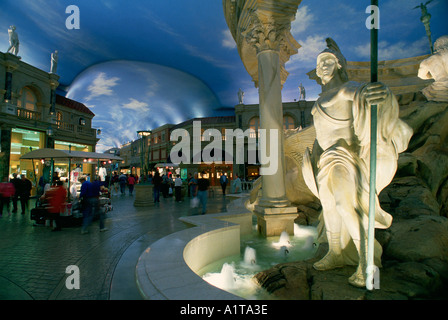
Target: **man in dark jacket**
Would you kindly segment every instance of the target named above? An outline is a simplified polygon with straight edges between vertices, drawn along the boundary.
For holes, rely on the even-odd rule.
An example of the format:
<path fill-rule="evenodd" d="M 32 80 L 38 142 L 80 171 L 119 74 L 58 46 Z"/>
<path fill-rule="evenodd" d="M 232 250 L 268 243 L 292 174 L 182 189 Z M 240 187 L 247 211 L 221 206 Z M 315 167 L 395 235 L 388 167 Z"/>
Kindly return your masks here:
<path fill-rule="evenodd" d="M 19 194 L 20 198 L 21 206 L 22 211 L 21 214 L 25 214 L 26 210 L 29 205 L 28 205 L 32 187 L 32 182 L 28 179 L 27 179 L 25 175 L 21 175 L 21 182 L 19 190 Z"/>
<path fill-rule="evenodd" d="M 17 176 L 17 173 L 13 173 L 13 179 L 10 180 L 10 182 L 14 185 L 15 191 L 15 193 L 13 197 L 12 196 L 13 207 L 12 213 L 13 211 L 13 213 L 17 212 L 17 205 L 19 198 L 20 187 L 22 183 L 21 178 L 20 180 Z"/>

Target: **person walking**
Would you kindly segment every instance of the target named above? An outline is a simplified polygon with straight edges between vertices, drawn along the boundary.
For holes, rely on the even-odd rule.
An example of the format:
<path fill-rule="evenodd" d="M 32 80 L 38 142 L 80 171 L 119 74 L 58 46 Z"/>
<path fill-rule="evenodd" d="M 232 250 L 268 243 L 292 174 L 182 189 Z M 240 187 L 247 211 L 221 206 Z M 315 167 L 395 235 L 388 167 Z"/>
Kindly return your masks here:
<path fill-rule="evenodd" d="M 25 214 L 26 210 L 29 206 L 29 200 L 31 193 L 32 185 L 31 180 L 27 179 L 25 175 L 21 175 L 21 182 L 19 192 L 21 207 L 22 211 L 21 214 Z"/>
<path fill-rule="evenodd" d="M 52 231 L 62 231 L 62 220 L 60 214 L 64 207 L 65 202 L 67 197 L 67 192 L 63 185 L 63 181 L 59 180 L 56 181 L 56 185 L 47 190 L 45 194 L 45 199 L 49 205 L 47 209 L 49 216 L 50 220 L 54 220 L 56 224 Z"/>
<path fill-rule="evenodd" d="M 162 175 L 162 183 L 161 190 L 164 198 L 167 198 L 169 194 L 170 180 L 167 174 L 163 174 L 165 175 Z"/>
<path fill-rule="evenodd" d="M 153 194 L 155 204 L 160 202 L 160 194 L 162 182 L 162 179 L 158 171 L 156 171 L 154 176 L 152 180 L 154 186 L 153 189 Z"/>
<path fill-rule="evenodd" d="M 191 178 L 188 184 L 189 185 L 190 195 L 192 199 L 191 198 L 190 204 L 191 208 L 196 208 L 198 205 L 199 199 L 197 198 L 197 194 L 198 188 L 197 190 L 198 178 L 198 174 L 199 173 L 195 172 L 193 178 Z"/>
<path fill-rule="evenodd" d="M 208 197 L 209 180 L 204 176 L 206 175 L 205 171 L 201 171 L 201 177 L 198 181 L 198 190 L 197 195 L 201 204 L 202 209 L 202 213 L 203 215 L 206 213 Z"/>
<path fill-rule="evenodd" d="M 10 201 L 11 197 L 13 197 L 15 193 L 14 185 L 10 182 L 8 182 L 8 178 L 6 175 L 3 180 L 4 181 L 0 183 L 0 217 L 2 217 L 3 211 L 3 207 L 7 208 L 8 215 L 10 215 L 9 209 L 10 205 Z"/>
<path fill-rule="evenodd" d="M 188 173 L 187 180 L 187 189 L 188 197 L 191 197 L 190 182 L 192 178 L 193 178 L 191 173 Z"/>
<path fill-rule="evenodd" d="M 129 195 L 132 196 L 134 188 L 134 186 L 136 183 L 136 179 L 133 174 L 129 174 L 131 175 L 128 178 L 128 182 L 127 180 L 129 191 Z"/>
<path fill-rule="evenodd" d="M 175 180 L 175 185 L 174 183 L 175 191 L 175 198 L 176 202 L 182 202 L 182 181 L 179 174 L 178 174 Z"/>
<path fill-rule="evenodd" d="M 233 193 L 241 193 L 242 187 L 241 179 L 239 178 L 238 174 L 235 174 L 235 180 L 233 182 Z"/>
<path fill-rule="evenodd" d="M 117 196 L 119 191 L 119 177 L 117 173 L 118 172 L 114 172 L 112 179 L 112 190 L 111 194 Z"/>
<path fill-rule="evenodd" d="M 83 177 L 79 180 L 82 182 L 80 194 L 80 198 L 82 201 L 83 223 L 81 233 L 84 234 L 88 233 L 88 228 L 90 225 L 94 216 L 100 212 L 99 204 L 100 184 L 96 181 L 92 183 L 88 181 Z M 100 231 L 105 231 L 108 229 L 104 227 L 104 216 L 100 214 Z"/>
<path fill-rule="evenodd" d="M 12 212 L 15 213 L 17 212 L 17 206 L 19 199 L 19 193 L 20 187 L 22 183 L 21 179 L 17 177 L 17 173 L 13 173 L 13 179 L 12 179 L 9 181 L 13 184 L 15 191 L 14 195 L 11 197 L 13 205 L 13 209 Z"/>
<path fill-rule="evenodd" d="M 223 171 L 220 177 L 220 182 L 222 190 L 223 195 L 225 195 L 226 188 L 227 184 L 227 180 L 228 181 L 226 176 Z"/>
<path fill-rule="evenodd" d="M 122 173 L 119 177 L 119 182 L 121 194 L 123 196 L 125 195 L 125 191 L 127 182 L 127 178 L 128 179 L 126 175 Z"/>

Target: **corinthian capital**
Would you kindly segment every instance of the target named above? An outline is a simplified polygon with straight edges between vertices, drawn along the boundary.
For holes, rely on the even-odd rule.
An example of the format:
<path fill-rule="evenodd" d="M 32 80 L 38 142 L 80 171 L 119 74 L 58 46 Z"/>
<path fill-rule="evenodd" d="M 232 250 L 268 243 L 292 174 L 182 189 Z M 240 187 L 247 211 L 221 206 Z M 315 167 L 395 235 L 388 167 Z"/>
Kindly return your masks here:
<path fill-rule="evenodd" d="M 282 83 L 285 81 L 288 74 L 285 69 L 285 63 L 289 60 L 290 56 L 296 54 L 300 46 L 290 33 L 291 23 L 294 19 L 301 0 L 223 0 L 223 4 L 226 21 L 237 46 L 242 61 L 248 72 L 251 75 L 256 87 L 258 82 L 258 64 L 257 57 L 259 53 L 268 50 L 276 50 L 279 54 L 281 67 Z"/>
<path fill-rule="evenodd" d="M 254 14 L 251 18 L 251 23 L 248 29 L 242 32 L 242 35 L 246 41 L 256 49 L 257 53 L 266 50 L 272 50 L 279 51 L 282 45 L 282 41 L 284 40 L 285 31 L 289 31 L 290 25 L 288 27 L 287 23 L 280 23 L 276 21 L 271 17 L 267 17 L 263 22 L 258 15 Z"/>

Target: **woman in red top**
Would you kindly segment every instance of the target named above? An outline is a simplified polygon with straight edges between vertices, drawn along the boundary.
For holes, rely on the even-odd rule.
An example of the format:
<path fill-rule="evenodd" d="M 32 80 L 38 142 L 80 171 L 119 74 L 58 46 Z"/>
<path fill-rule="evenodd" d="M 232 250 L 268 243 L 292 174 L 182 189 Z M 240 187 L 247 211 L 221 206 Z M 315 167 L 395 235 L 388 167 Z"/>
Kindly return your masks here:
<path fill-rule="evenodd" d="M 64 204 L 66 201 L 67 192 L 63 185 L 63 181 L 57 181 L 56 186 L 51 188 L 45 193 L 45 197 L 46 197 L 49 205 L 48 210 L 51 219 L 56 221 L 56 227 L 51 231 L 61 231 L 61 223 L 60 214 L 64 207 Z"/>
<path fill-rule="evenodd" d="M 128 181 L 129 195 L 133 196 L 132 195 L 134 188 L 135 183 L 136 185 L 136 180 L 134 176 L 132 175 L 134 174 L 130 174 L 129 178 L 128 176 Z"/>

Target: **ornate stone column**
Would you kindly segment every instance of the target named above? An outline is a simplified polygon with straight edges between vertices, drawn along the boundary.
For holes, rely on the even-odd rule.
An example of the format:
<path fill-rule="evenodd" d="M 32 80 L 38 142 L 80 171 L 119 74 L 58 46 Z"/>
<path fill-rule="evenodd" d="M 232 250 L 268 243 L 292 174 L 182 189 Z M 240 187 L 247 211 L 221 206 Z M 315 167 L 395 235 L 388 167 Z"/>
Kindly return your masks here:
<path fill-rule="evenodd" d="M 266 131 L 265 141 L 260 141 L 259 145 L 267 148 L 261 152 L 268 152 L 273 143 L 277 151 L 275 158 L 269 155 L 271 163 L 262 164 L 262 196 L 255 208 L 259 232 L 265 236 L 280 235 L 284 230 L 293 235 L 294 227 L 294 220 L 297 216 L 297 208 L 290 205 L 286 197 L 285 180 L 285 169 L 283 145 L 283 111 L 281 91 L 284 82 L 288 74 L 284 66 L 290 55 L 295 54 L 300 46 L 293 38 L 290 33 L 291 22 L 294 18 L 299 4 L 302 0 L 288 0 L 270 1 L 266 0 L 230 1 L 224 0 L 224 9 L 227 22 L 238 47 L 239 53 L 246 68 L 259 90 L 259 108 L 261 123 L 260 128 Z M 264 171 L 273 165 L 278 167 L 276 172 L 268 172 Z M 271 133 L 277 133 L 276 139 Z"/>
<path fill-rule="evenodd" d="M 4 124 L 2 124 L 0 130 L 1 130 L 0 135 L 0 180 L 3 181 L 3 178 L 8 176 L 9 174 L 10 157 L 11 147 L 11 138 L 12 130 L 11 126 Z"/>
<path fill-rule="evenodd" d="M 19 58 L 11 54 L 6 54 L 5 57 L 6 57 L 5 66 L 6 70 L 5 77 L 5 89 L 4 98 L 1 105 L 2 112 L 11 114 L 16 116 L 17 112 L 17 106 L 12 103 L 13 97 L 12 89 L 13 73 L 15 70 L 19 68 Z"/>

